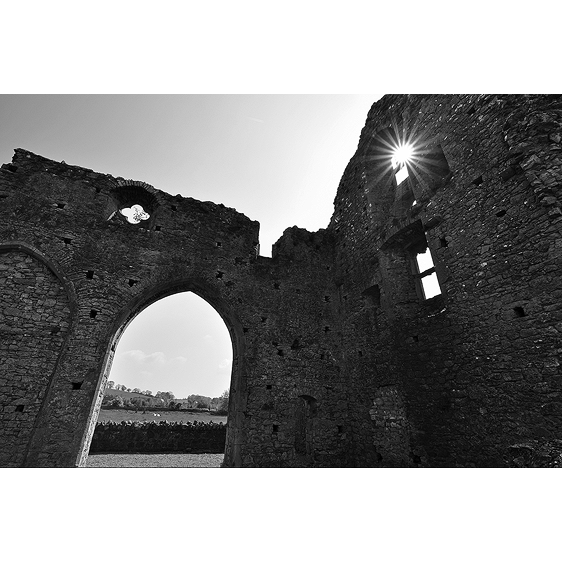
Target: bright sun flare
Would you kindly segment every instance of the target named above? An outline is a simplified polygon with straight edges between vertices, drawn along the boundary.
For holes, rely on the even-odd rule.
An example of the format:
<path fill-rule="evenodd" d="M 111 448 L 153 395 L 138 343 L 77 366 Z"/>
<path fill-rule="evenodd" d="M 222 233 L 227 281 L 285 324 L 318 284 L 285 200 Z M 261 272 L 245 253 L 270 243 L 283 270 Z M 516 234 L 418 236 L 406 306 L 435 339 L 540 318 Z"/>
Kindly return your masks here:
<path fill-rule="evenodd" d="M 412 145 L 408 144 L 401 144 L 394 150 L 392 158 L 392 164 L 393 168 L 404 165 L 410 160 L 413 154 L 413 149 Z"/>

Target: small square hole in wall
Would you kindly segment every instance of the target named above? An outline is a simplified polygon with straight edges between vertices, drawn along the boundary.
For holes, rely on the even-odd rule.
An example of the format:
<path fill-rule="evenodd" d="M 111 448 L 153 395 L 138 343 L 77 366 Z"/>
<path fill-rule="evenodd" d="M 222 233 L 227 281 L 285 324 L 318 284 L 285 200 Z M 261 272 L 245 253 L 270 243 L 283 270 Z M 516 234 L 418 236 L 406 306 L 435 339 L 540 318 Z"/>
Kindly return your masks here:
<path fill-rule="evenodd" d="M 171 210 L 175 212 L 176 210 L 177 212 L 177 206 L 175 205 L 171 205 Z"/>
<path fill-rule="evenodd" d="M 161 227 L 162 226 L 159 225 L 155 226 L 155 231 L 161 231 Z"/>
<path fill-rule="evenodd" d="M 96 318 L 96 317 L 98 313 L 98 311 L 92 309 L 90 312 L 90 318 Z"/>
<path fill-rule="evenodd" d="M 92 270 L 88 270 L 86 273 L 86 278 L 89 279 L 93 279 L 94 277 L 94 271 Z"/>
<path fill-rule="evenodd" d="M 63 240 L 66 245 L 70 245 L 72 243 L 72 239 L 70 238 L 63 238 Z"/>
<path fill-rule="evenodd" d="M 272 386 L 273 385 L 270 384 L 266 385 L 266 389 L 269 390 L 273 389 L 272 388 Z"/>
<path fill-rule="evenodd" d="M 279 425 L 274 424 L 272 427 L 272 433 L 278 433 L 279 429 Z"/>
<path fill-rule="evenodd" d="M 477 186 L 482 184 L 484 180 L 482 175 L 472 181 L 472 185 L 473 184 Z"/>
<path fill-rule="evenodd" d="M 138 284 L 138 280 L 133 279 L 129 279 L 128 282 L 128 283 L 130 287 L 134 286 L 137 282 Z"/>
<path fill-rule="evenodd" d="M 15 411 L 18 412 L 23 412 L 24 410 L 24 405 L 17 405 Z"/>
<path fill-rule="evenodd" d="M 515 317 L 522 317 L 526 316 L 526 314 L 522 306 L 517 306 L 513 308 L 513 309 Z"/>

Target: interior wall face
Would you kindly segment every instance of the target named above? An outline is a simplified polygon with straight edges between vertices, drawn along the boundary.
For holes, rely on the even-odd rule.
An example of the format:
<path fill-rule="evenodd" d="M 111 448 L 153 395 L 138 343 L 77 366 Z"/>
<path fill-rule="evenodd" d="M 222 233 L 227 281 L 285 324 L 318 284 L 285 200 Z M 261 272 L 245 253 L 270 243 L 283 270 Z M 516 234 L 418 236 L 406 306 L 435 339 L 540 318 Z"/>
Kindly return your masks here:
<path fill-rule="evenodd" d="M 350 382 L 350 409 L 360 465 L 373 466 L 510 466 L 518 446 L 537 447 L 560 438 L 561 418 L 561 252 L 561 216 L 559 190 L 561 180 L 560 133 L 562 101 L 560 96 L 387 96 L 371 109 L 357 152 L 347 168 L 339 188 L 330 228 L 336 232 L 336 254 L 342 280 L 342 323 L 350 328 L 342 347 L 348 351 L 343 360 Z M 408 137 L 415 150 L 408 180 L 398 188 L 382 138 L 389 126 L 401 140 Z M 413 262 L 417 247 L 428 244 L 443 294 L 423 300 Z M 414 195 L 407 206 L 399 206 L 396 201 L 407 187 Z M 374 285 L 379 292 L 375 303 L 367 294 Z"/>
<path fill-rule="evenodd" d="M 22 465 L 29 440 L 34 429 L 60 353 L 69 329 L 70 317 L 69 303 L 64 287 L 50 269 L 33 255 L 18 249 L 4 249 L 0 246 L 0 386 L 0 442 L 2 446 L 0 453 L 0 465 L 13 467 Z"/>
<path fill-rule="evenodd" d="M 118 338 L 133 317 L 156 300 L 178 291 L 194 291 L 218 310 L 231 334 L 234 352 L 230 406 L 224 467 L 304 466 L 379 467 L 512 466 L 517 451 L 556 442 L 562 431 L 562 397 L 560 364 L 562 321 L 560 182 L 562 178 L 561 96 L 432 95 L 389 95 L 372 105 L 355 154 L 343 174 L 334 203 L 334 213 L 327 228 L 314 233 L 289 227 L 274 246 L 272 259 L 258 256 L 258 223 L 225 206 L 166 194 L 140 181 L 127 180 L 52 161 L 17 148 L 13 161 L 0 169 L 0 466 L 82 466 L 85 461 Z M 397 182 L 392 147 L 406 139 L 413 145 L 406 181 Z M 150 217 L 131 225 L 120 210 L 140 203 Z M 425 274 L 438 277 L 441 295 L 424 298 Z M 434 263 L 429 273 L 420 270 L 415 257 L 428 248 Z"/>

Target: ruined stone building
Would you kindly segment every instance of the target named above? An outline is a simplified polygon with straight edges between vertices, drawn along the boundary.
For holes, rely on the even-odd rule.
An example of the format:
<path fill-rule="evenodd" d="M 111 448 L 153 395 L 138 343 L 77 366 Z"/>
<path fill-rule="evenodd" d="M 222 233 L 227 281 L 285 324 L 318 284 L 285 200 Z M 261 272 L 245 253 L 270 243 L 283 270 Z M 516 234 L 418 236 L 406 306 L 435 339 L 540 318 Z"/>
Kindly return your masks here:
<path fill-rule="evenodd" d="M 561 267 L 562 95 L 387 95 L 371 107 L 355 153 L 342 175 L 328 228 L 312 233 L 296 227 L 288 228 L 274 246 L 271 258 L 258 256 L 258 223 L 223 205 L 170 195 L 149 185 L 49 160 L 20 148 L 0 172 L 0 466 L 69 467 L 84 465 L 118 338 L 136 314 L 160 298 L 182 291 L 192 291 L 210 303 L 226 322 L 234 347 L 225 467 L 470 467 L 511 467 L 515 451 L 530 451 L 562 440 L 562 294 Z M 150 217 L 133 224 L 119 211 L 139 203 Z M 397 158 L 395 148 L 409 143 L 411 154 Z"/>

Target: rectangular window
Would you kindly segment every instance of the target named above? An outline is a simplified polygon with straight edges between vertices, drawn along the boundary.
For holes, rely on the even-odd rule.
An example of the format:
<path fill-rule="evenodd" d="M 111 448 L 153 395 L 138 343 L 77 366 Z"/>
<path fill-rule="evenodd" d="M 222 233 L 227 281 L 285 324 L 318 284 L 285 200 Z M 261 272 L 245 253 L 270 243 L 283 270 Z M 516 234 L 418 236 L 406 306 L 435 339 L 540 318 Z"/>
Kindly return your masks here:
<path fill-rule="evenodd" d="M 401 184 L 409 175 L 408 170 L 406 165 L 404 165 L 395 173 L 395 177 L 397 185 L 397 186 Z"/>
<path fill-rule="evenodd" d="M 434 265 L 429 248 L 427 246 L 424 252 L 419 252 L 415 254 L 415 260 L 417 272 L 416 276 L 420 282 L 420 286 L 423 298 L 426 300 L 441 294 L 441 291 Z"/>

